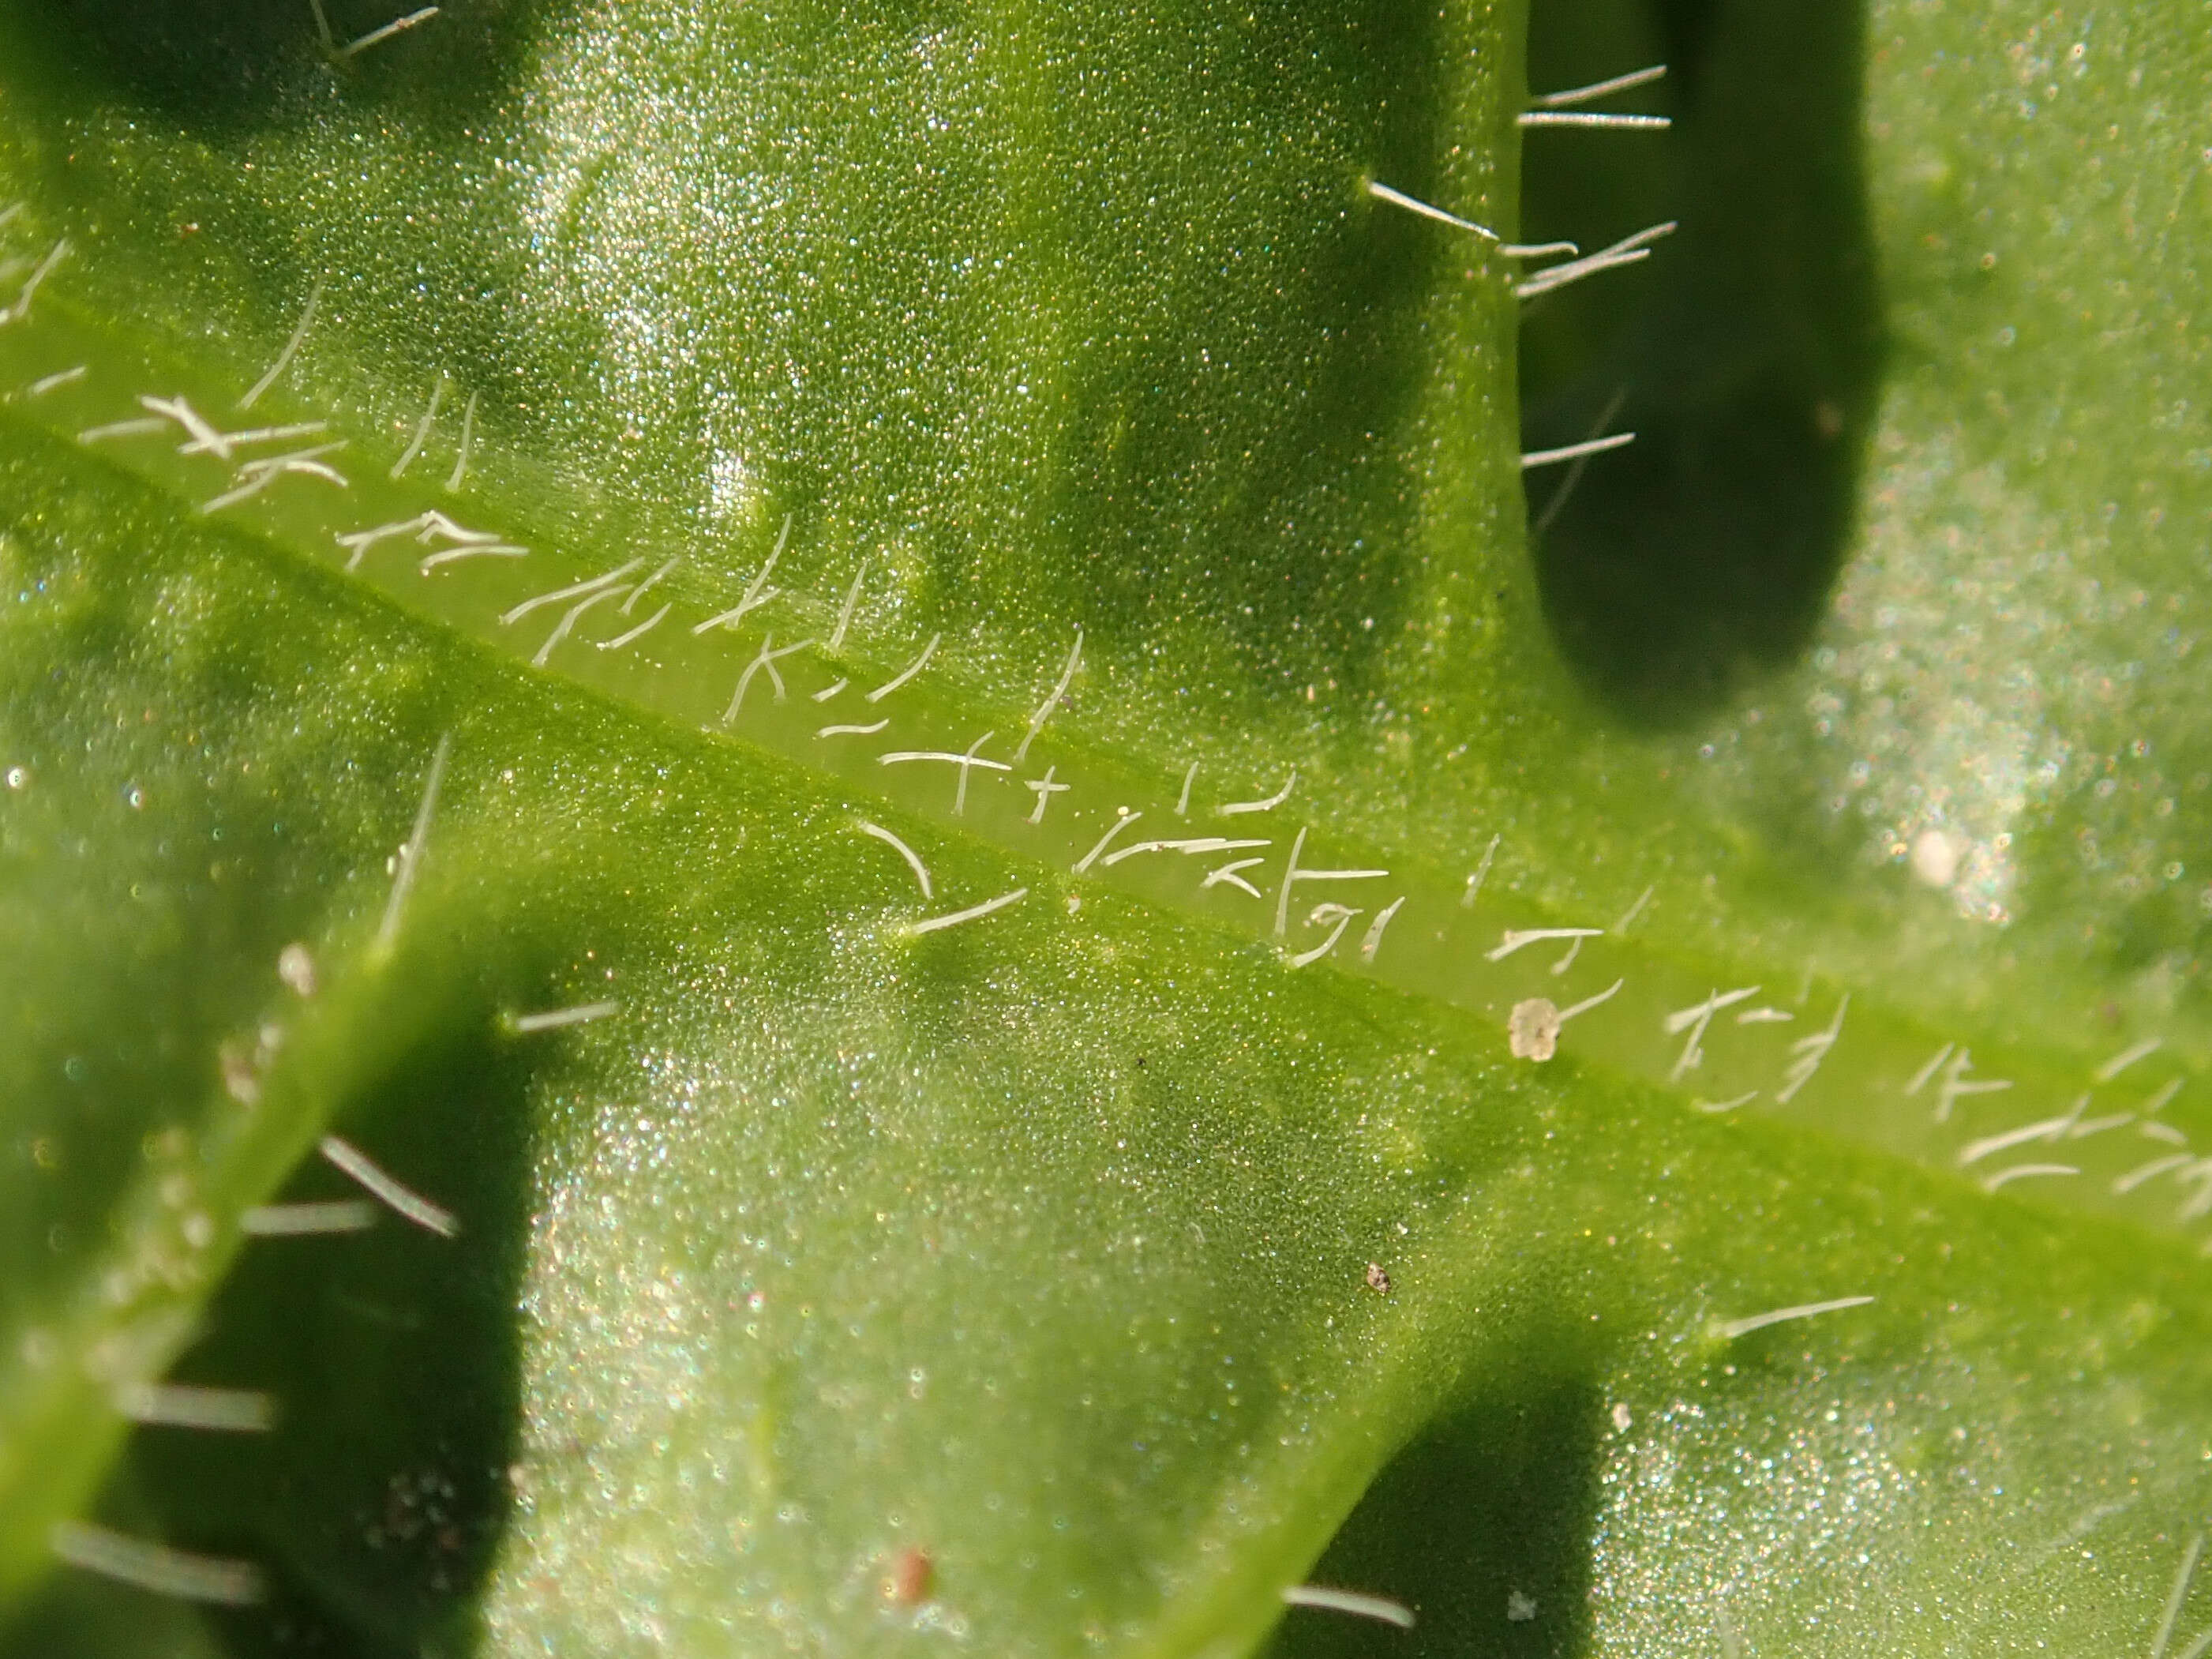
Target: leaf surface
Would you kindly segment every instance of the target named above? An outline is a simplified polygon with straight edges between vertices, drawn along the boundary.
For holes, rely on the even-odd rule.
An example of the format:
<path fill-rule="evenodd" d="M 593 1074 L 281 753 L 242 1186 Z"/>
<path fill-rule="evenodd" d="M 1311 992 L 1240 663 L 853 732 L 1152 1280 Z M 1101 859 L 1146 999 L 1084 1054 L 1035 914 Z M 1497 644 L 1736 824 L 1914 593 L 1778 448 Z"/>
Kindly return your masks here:
<path fill-rule="evenodd" d="M 1632 371 L 1641 459 L 1590 473 L 1533 563 L 1522 550 L 1513 259 L 1370 192 L 1370 181 L 1518 234 L 1519 14 L 1091 16 L 1074 9 L 717 9 L 458 7 L 345 57 L 383 18 L 331 14 L 335 57 L 289 9 L 9 11 L 0 70 L 0 353 L 9 1140 L 0 1370 L 0 1595 L 21 1651 L 391 1650 L 1232 1652 L 1399 1639 L 1282 1600 L 1307 1577 L 1401 1599 L 1426 1651 L 1936 1650 L 2187 1644 L 2206 1407 L 2195 1078 L 2205 1054 L 2194 855 L 2207 807 L 2187 659 L 2208 493 L 2191 264 L 2205 245 L 2204 46 L 2178 6 L 2092 21 L 1876 6 L 1858 40 L 1824 24 L 1818 95 L 1777 107 L 1786 16 L 1684 25 L 1664 162 L 1556 211 L 1681 210 L 1684 256 L 1528 303 L 1532 431 Z M 1658 653 L 1639 719 L 1603 662 L 1639 620 L 1592 599 L 1621 545 L 1684 570 L 1710 673 Z M 1839 501 L 1764 616 L 1800 632 L 1753 651 L 1715 596 L 1800 474 Z M 293 1204 L 360 1206 L 362 1158 L 405 1189 L 359 1232 L 272 1237 Z M 113 1537 L 191 1552 L 161 1559 L 202 1610 L 83 1571 Z M 160 1389 L 253 1390 L 266 1432 L 186 1431 Z M 1832 220 L 1778 227 L 1741 202 L 1792 199 L 1809 175 Z M 1621 323 L 1596 295 L 1654 276 Z"/>

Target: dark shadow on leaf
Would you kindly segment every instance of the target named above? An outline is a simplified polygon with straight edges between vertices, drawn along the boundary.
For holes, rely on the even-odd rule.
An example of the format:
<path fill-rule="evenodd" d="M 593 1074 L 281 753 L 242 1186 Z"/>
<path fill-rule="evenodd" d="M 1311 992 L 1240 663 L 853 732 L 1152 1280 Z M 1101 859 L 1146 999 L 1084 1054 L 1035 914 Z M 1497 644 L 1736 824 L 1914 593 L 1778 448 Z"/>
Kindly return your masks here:
<path fill-rule="evenodd" d="M 459 1237 L 446 1239 L 381 1210 L 366 1233 L 252 1242 L 209 1312 L 205 1336 L 174 1372 L 179 1382 L 268 1389 L 280 1412 L 274 1433 L 245 1437 L 144 1428 L 134 1437 L 126 1478 L 153 1498 L 158 1533 L 183 1545 L 264 1563 L 274 1589 L 270 1605 L 220 1619 L 231 1653 L 460 1654 L 475 1647 L 474 1603 L 507 1517 L 518 1430 L 517 1299 L 530 1224 L 528 1091 L 533 1044 L 501 1036 L 489 1002 L 454 1014 L 396 1059 L 376 1087 L 343 1110 L 338 1130 L 382 1167 L 462 1218 Z M 283 1195 L 287 1200 L 361 1198 L 360 1189 L 319 1158 L 301 1167 Z"/>
<path fill-rule="evenodd" d="M 1410 1445 L 1382 1473 L 1309 1576 L 1310 1583 L 1382 1595 L 1413 1609 L 1418 1622 L 1403 1633 L 1361 1618 L 1317 1609 L 1291 1607 L 1266 1650 L 1272 1659 L 1355 1659 L 1355 1656 L 1515 1656 L 1516 1659 L 1559 1659 L 1586 1651 L 1591 1633 L 1589 1543 L 1596 1510 L 1599 1443 L 1607 1407 L 1593 1384 L 1582 1378 L 1521 1379 L 1513 1386 L 1475 1395 Z"/>
<path fill-rule="evenodd" d="M 289 122 L 326 111 L 339 99 L 370 107 L 396 100 L 460 118 L 510 87 L 550 18 L 565 8 L 520 4 L 519 0 L 441 0 L 434 15 L 377 40 L 378 33 L 424 9 L 420 0 L 321 0 L 333 50 L 325 49 L 313 0 L 48 0 L 23 9 L 29 33 L 60 73 L 73 70 L 105 82 L 106 92 L 211 135 Z"/>
<path fill-rule="evenodd" d="M 1668 64 L 1668 79 L 1601 106 L 1672 114 L 1672 132 L 1532 131 L 1526 153 L 1527 231 L 1601 246 L 1646 224 L 1676 218 L 1682 228 L 1641 266 L 1605 272 L 1531 303 L 1523 339 L 1524 431 L 1531 449 L 1579 441 L 1610 411 L 1607 430 L 1635 432 L 1633 446 L 1590 460 L 1562 500 L 1565 468 L 1530 472 L 1528 498 L 1540 584 L 1559 643 L 1584 678 L 1625 716 L 1641 724 L 1695 719 L 1751 678 L 1794 661 L 1821 616 L 1848 538 L 1881 352 L 1858 126 L 1865 48 L 1861 8 L 1804 0 L 1622 0 L 1619 4 L 1539 6 L 1532 26 L 1531 83 L 1540 89 L 1587 82 L 1652 60 Z"/>

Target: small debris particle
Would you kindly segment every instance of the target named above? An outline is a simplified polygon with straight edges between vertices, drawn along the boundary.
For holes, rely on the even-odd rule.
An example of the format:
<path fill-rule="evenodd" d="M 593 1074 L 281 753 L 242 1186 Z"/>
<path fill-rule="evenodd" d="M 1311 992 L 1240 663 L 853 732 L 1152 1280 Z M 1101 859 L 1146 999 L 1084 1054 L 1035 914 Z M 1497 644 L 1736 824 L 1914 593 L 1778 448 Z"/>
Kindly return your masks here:
<path fill-rule="evenodd" d="M 1624 1433 L 1629 1431 L 1632 1425 L 1632 1412 L 1626 1402 L 1617 1402 L 1612 1408 L 1611 1419 L 1616 1431 Z"/>
<path fill-rule="evenodd" d="M 251 1108 L 257 1104 L 260 1097 L 260 1082 L 251 1060 L 237 1042 L 224 1042 L 218 1051 L 219 1065 L 225 1090 L 238 1103 Z"/>
<path fill-rule="evenodd" d="M 1517 1002 L 1511 1010 L 1508 1024 L 1510 1051 L 1513 1058 L 1547 1061 L 1555 1055 L 1561 1022 L 1558 1008 L 1549 999 L 1537 998 Z"/>
<path fill-rule="evenodd" d="M 1911 845 L 1910 865 L 1914 876 L 1926 885 L 1938 890 L 1948 888 L 1955 879 L 1965 849 L 1962 840 L 1933 828 L 1922 830 Z"/>
<path fill-rule="evenodd" d="M 927 1550 L 911 1545 L 900 1550 L 892 1557 L 881 1585 L 884 1600 L 898 1607 L 916 1607 L 929 1598 L 933 1582 L 933 1563 Z"/>
<path fill-rule="evenodd" d="M 1364 1281 L 1368 1288 L 1377 1294 L 1387 1297 L 1392 1291 L 1392 1282 L 1388 1273 L 1380 1264 L 1371 1261 L 1365 1266 Z"/>
<path fill-rule="evenodd" d="M 1508 1620 L 1513 1622 L 1527 1622 L 1534 1620 L 1538 1612 L 1538 1602 L 1533 1598 L 1515 1589 L 1509 1593 L 1506 1614 Z"/>
<path fill-rule="evenodd" d="M 286 946 L 280 954 L 277 963 L 277 974 L 283 983 L 302 999 L 311 998 L 315 994 L 318 981 L 313 957 L 304 945 L 295 943 Z"/>

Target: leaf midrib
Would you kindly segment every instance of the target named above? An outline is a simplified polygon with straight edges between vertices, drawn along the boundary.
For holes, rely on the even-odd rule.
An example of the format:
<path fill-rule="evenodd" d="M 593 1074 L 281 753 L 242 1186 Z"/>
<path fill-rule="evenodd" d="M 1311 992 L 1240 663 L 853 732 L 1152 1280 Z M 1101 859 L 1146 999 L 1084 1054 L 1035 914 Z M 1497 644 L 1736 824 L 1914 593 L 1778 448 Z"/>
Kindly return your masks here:
<path fill-rule="evenodd" d="M 1310 905 L 1340 900 L 1363 911 L 1345 927 L 1333 958 L 1295 971 L 1346 971 L 1474 1018 L 1501 1038 L 1514 1002 L 1540 996 L 1568 1006 L 1623 980 L 1619 997 L 1566 1030 L 1559 1061 L 1668 1088 L 1680 1098 L 1719 1103 L 1758 1089 L 1764 1111 L 1793 1057 L 1789 1045 L 1826 1026 L 1843 988 L 1806 979 L 1801 990 L 1770 985 L 1754 1000 L 1792 1015 L 1679 1077 L 1681 1037 L 1655 1036 L 1665 1016 L 1752 981 L 1663 945 L 1664 917 L 1645 918 L 1636 940 L 1591 939 L 1566 977 L 1550 973 L 1547 946 L 1486 962 L 1504 928 L 1609 925 L 1610 919 L 1546 917 L 1524 906 L 1462 905 L 1460 883 L 1428 860 L 1382 853 L 1328 830 L 1326 814 L 1293 818 L 1297 796 L 1277 811 L 1219 817 L 1207 805 L 1272 793 L 1279 778 L 1228 790 L 1206 777 L 1186 819 L 1173 814 L 1182 775 L 1150 769 L 1097 744 L 1064 709 L 1048 723 L 1020 771 L 974 773 L 957 822 L 949 764 L 880 765 L 882 747 L 963 752 L 989 728 L 984 757 L 1008 762 L 1033 710 L 978 717 L 927 673 L 877 705 L 860 695 L 908 665 L 922 637 L 868 640 L 859 620 L 834 663 L 815 650 L 781 660 L 791 692 L 780 704 L 760 674 L 732 727 L 720 716 L 765 635 L 781 646 L 825 630 L 843 597 L 791 593 L 764 606 L 738 635 L 692 635 L 696 589 L 672 576 L 653 599 L 676 602 L 667 623 L 631 651 L 611 656 L 592 647 L 634 623 L 610 602 L 586 614 L 546 671 L 630 714 L 779 755 L 860 796 L 922 854 L 947 835 L 974 840 L 1029 864 L 1029 902 L 1076 906 L 1100 886 L 1210 928 L 1234 948 L 1271 948 L 1286 962 L 1322 941 L 1332 924 L 1304 925 Z M 340 453 L 352 485 L 341 495 L 316 479 L 288 482 L 209 523 L 290 569 L 313 566 L 349 590 L 368 589 L 415 622 L 518 666 L 562 615 L 546 606 L 509 632 L 495 619 L 514 604 L 641 556 L 641 576 L 665 555 L 628 548 L 594 562 L 504 521 L 499 447 L 482 444 L 472 465 L 492 488 L 443 492 L 443 464 L 422 465 L 396 485 L 368 445 Z M 92 367 L 88 377 L 40 400 L 0 403 L 0 418 L 143 489 L 180 514 L 224 488 L 207 458 L 179 458 L 166 434 L 88 448 L 72 441 L 82 426 L 137 415 L 140 391 L 185 392 L 221 427 L 233 395 L 157 343 L 135 340 L 58 295 L 43 296 L 28 321 L 0 333 L 0 369 L 12 380 L 52 371 L 33 343 Z M 1844 1041 L 1785 1109 L 1808 1126 L 1938 1169 L 1954 1162 L 1960 1138 L 1901 1093 L 1904 1082 L 1945 1039 L 1911 1014 L 1855 988 Z M 406 568 L 423 552 L 412 539 L 381 544 L 349 580 L 335 534 L 410 519 L 430 507 L 532 548 L 528 559 L 471 561 L 423 579 Z M 1266 864 L 1241 872 L 1264 896 L 1196 884 L 1223 859 L 1164 854 L 1073 872 L 1124 807 L 1141 815 L 1116 842 L 1193 835 L 1270 839 Z M 2077 1056 L 2019 1049 L 1984 1053 L 1975 1074 L 2014 1079 L 2015 1102 L 2033 1094 L 2062 1100 L 2086 1085 Z M 2100 1165 L 2081 1180 L 2034 1188 L 2032 1202 L 2106 1213 L 2162 1235 L 2179 1229 L 2143 1198 L 2115 1199 Z M 1305 885 L 1283 939 L 1274 936 L 1282 857 L 1304 825 L 1303 869 L 1389 868 L 1388 879 Z M 1021 785 L 1050 769 L 1075 787 L 1050 803 L 1042 828 L 1026 823 L 1034 796 Z M 1354 965 L 1364 931 L 1382 903 L 1403 899 L 1370 968 Z M 326 417 L 339 437 L 346 419 L 265 399 L 252 411 L 254 424 Z M 998 894 L 941 892 L 915 908 L 916 921 L 966 908 Z M 820 738 L 817 726 L 888 719 L 879 735 Z M 963 641 L 945 640 L 931 662 L 960 673 Z M 838 673 L 854 684 L 825 705 L 810 696 Z M 1038 669 L 1040 696 L 1061 670 L 1058 657 Z M 2118 1134 L 2104 1150 L 2133 1151 Z"/>

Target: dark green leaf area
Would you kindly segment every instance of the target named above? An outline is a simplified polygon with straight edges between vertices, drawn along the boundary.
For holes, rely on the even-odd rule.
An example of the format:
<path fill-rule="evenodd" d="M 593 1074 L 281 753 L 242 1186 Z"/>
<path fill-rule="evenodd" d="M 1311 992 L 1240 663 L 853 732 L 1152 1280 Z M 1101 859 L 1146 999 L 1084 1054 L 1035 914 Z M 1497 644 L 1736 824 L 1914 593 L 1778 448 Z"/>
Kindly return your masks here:
<path fill-rule="evenodd" d="M 1085 627 L 1097 662 L 1249 717 L 1310 682 L 1381 690 L 1383 653 L 1437 597 L 1428 515 L 1442 487 L 1459 533 L 1495 544 L 1493 501 L 1512 477 L 1505 265 L 1474 240 L 1374 202 L 1362 186 L 1376 177 L 1510 228 L 1516 198 L 1504 128 L 1515 61 L 1504 24 L 1378 0 L 1322 15 L 1211 4 L 1139 19 L 1055 5 L 990 19 L 945 6 L 626 8 L 619 21 L 562 7 L 461 6 L 356 62 L 319 63 L 307 15 L 270 18 L 257 51 L 271 84 L 242 96 L 145 45 L 195 31 L 165 6 L 88 5 L 70 33 L 22 43 L 44 65 L 15 139 L 87 216 L 192 228 L 147 249 L 167 270 L 162 322 L 280 341 L 310 289 L 353 352 L 323 365 L 325 386 L 391 420 L 444 373 L 484 395 L 482 417 L 663 534 L 693 543 L 693 572 L 746 576 L 787 510 L 804 521 L 785 573 L 834 591 L 865 552 L 937 626 L 1046 641 Z"/>

